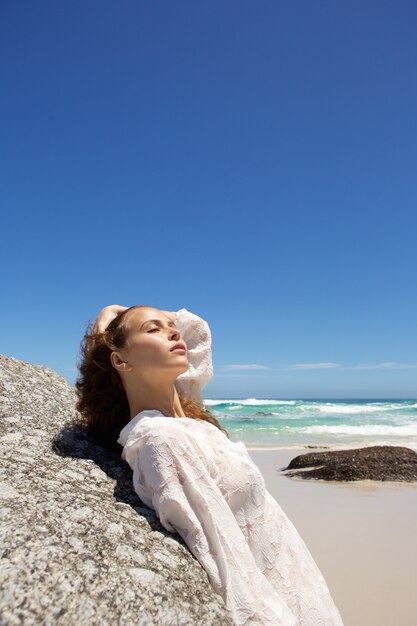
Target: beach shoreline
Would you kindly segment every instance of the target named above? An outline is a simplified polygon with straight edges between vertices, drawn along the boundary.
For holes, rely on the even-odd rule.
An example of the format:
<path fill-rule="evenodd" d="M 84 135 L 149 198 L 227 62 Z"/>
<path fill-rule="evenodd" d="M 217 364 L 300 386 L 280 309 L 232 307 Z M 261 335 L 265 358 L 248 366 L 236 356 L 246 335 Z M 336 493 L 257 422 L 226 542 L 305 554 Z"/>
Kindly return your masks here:
<path fill-rule="evenodd" d="M 408 447 L 417 452 L 417 400 L 284 400 L 248 398 L 236 400 L 203 400 L 209 409 L 227 430 L 233 439 L 243 441 L 248 447 L 294 449 L 310 445 L 311 449 L 323 447 L 330 450 L 365 447 L 371 445 L 392 445 Z"/>
<path fill-rule="evenodd" d="M 366 480 L 353 482 L 310 480 L 286 476 L 282 471 L 294 457 L 314 450 L 309 445 L 294 447 L 247 446 L 248 452 L 263 474 L 267 488 L 280 505 L 299 532 L 324 576 L 346 626 L 415 626 L 417 622 L 417 543 L 414 536 L 417 525 L 417 482 L 411 483 Z M 313 446 L 317 450 L 351 449 L 356 446 L 324 445 Z"/>

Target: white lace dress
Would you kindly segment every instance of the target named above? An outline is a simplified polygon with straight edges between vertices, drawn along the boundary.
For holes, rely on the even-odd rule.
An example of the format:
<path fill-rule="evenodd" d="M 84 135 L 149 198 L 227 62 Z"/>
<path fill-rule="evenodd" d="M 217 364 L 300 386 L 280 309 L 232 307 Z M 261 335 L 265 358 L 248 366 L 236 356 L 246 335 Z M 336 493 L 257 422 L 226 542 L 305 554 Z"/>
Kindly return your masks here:
<path fill-rule="evenodd" d="M 135 416 L 121 432 L 118 442 L 123 446 L 122 456 L 133 469 L 134 489 L 145 504 L 155 510 L 163 526 L 168 530 L 179 534 L 206 571 L 214 589 L 221 594 L 235 624 L 239 625 L 302 626 L 341 626 L 342 621 L 323 577 L 302 539 L 279 505 L 266 489 L 263 477 L 242 442 L 233 443 L 216 427 L 202 420 L 168 417 L 156 410 L 142 412 Z M 177 325 L 188 348 L 189 370 L 177 379 L 176 387 L 189 397 L 200 399 L 201 390 L 212 376 L 210 330 L 206 322 L 184 308 L 177 313 Z"/>

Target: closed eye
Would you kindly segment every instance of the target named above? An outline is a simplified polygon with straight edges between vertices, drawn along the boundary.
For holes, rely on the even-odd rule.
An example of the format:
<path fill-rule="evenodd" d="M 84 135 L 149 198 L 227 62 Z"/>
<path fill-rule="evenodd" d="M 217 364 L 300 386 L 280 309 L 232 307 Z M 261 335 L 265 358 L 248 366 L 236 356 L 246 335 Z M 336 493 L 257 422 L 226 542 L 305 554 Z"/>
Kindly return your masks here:
<path fill-rule="evenodd" d="M 149 333 L 156 331 L 160 330 L 158 329 L 160 328 L 157 327 L 153 328 L 147 331 Z"/>

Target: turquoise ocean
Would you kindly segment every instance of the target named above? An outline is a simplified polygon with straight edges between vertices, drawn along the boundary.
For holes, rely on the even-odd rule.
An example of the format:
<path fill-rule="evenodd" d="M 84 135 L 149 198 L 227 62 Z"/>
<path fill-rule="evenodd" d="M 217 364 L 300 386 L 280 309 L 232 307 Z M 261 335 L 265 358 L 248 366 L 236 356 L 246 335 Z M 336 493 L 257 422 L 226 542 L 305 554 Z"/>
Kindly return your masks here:
<path fill-rule="evenodd" d="M 227 430 L 232 441 L 243 441 L 248 447 L 279 448 L 301 447 L 307 445 L 321 445 L 333 448 L 374 445 L 398 445 L 410 447 L 417 451 L 417 400 L 282 400 L 250 398 L 246 399 L 204 399 L 204 404 Z"/>

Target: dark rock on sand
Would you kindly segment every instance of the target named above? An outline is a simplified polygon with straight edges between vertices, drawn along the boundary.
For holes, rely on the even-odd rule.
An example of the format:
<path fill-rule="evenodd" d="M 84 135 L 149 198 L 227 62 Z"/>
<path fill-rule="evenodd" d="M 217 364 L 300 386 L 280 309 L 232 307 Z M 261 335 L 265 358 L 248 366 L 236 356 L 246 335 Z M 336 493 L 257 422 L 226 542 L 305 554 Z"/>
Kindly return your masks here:
<path fill-rule="evenodd" d="M 417 453 L 407 447 L 393 446 L 373 446 L 364 448 L 322 452 L 313 452 L 297 456 L 290 463 L 285 471 L 287 476 L 294 476 L 309 479 L 318 479 L 340 481 L 355 481 L 367 479 L 381 481 L 397 481 L 408 482 L 417 481 Z"/>
<path fill-rule="evenodd" d="M 143 626 L 152 624 L 161 626 L 230 624 L 222 599 L 211 588 L 206 573 L 179 537 L 169 533 L 162 527 L 154 513 L 143 504 L 133 490 L 131 470 L 119 455 L 96 445 L 81 426 L 74 426 L 76 391 L 62 378 L 48 368 L 33 365 L 0 355 L 0 505 L 2 557 L 0 571 L 0 624 L 9 626 L 20 625 L 88 626 L 93 625 Z"/>

